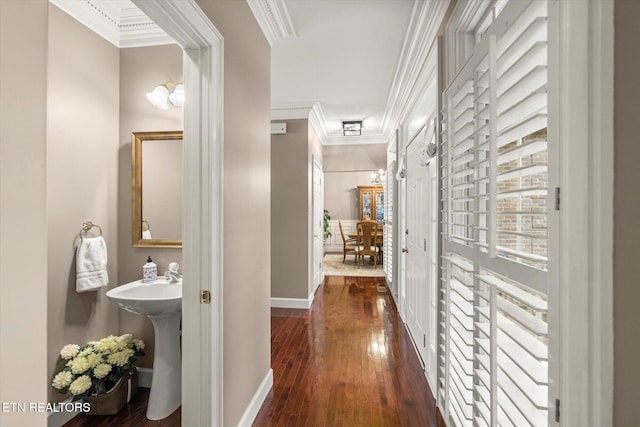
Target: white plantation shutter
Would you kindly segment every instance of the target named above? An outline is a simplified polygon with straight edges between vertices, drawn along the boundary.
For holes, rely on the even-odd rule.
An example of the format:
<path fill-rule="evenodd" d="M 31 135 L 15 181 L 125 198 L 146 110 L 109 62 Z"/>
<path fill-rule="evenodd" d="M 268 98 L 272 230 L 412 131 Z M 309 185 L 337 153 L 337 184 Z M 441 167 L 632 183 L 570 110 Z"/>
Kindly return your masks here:
<path fill-rule="evenodd" d="M 456 426 L 545 426 L 549 423 L 548 398 L 547 249 L 547 203 L 549 191 L 547 164 L 547 39 L 546 0 L 510 1 L 474 49 L 473 54 L 444 93 L 441 148 L 442 242 L 443 247 L 441 300 L 439 401 L 443 403 L 445 418 Z"/>
<path fill-rule="evenodd" d="M 394 237 L 393 232 L 393 224 L 394 220 L 393 211 L 393 202 L 394 198 L 393 196 L 395 181 L 393 163 L 388 166 L 386 173 L 386 179 L 384 183 L 384 194 L 385 208 L 383 242 L 383 253 L 384 259 L 383 266 L 386 278 L 389 284 L 392 284 L 394 279 L 393 274 L 393 241 Z"/>

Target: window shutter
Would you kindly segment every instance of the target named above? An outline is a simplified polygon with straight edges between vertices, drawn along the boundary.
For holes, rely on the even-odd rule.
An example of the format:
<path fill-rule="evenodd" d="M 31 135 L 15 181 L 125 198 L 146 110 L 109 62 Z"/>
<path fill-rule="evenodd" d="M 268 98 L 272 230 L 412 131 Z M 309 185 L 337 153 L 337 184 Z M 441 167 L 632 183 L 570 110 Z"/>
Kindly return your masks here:
<path fill-rule="evenodd" d="M 548 399 L 547 248 L 548 244 L 547 223 L 548 176 L 547 171 L 547 15 L 546 0 L 510 1 L 475 47 L 471 57 L 444 93 L 441 147 L 442 261 L 439 400 L 443 405 L 445 418 L 454 425 L 503 426 L 540 426 L 548 424 Z"/>
<path fill-rule="evenodd" d="M 384 182 L 385 220 L 384 219 L 383 247 L 384 261 L 383 266 L 386 277 L 389 284 L 392 284 L 394 279 L 393 274 L 393 221 L 394 223 L 393 210 L 394 206 L 393 203 L 394 181 L 395 179 L 393 167 L 395 162 L 388 166 L 386 173 L 386 179 Z"/>

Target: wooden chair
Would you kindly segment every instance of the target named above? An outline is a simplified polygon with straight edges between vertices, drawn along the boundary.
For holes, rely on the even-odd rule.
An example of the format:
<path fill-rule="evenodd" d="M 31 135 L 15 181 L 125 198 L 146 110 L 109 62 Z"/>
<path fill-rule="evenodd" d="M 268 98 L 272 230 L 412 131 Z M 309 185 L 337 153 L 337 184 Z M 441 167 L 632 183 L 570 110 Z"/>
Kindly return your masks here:
<path fill-rule="evenodd" d="M 358 235 L 357 252 L 356 250 L 357 257 L 363 260 L 366 255 L 372 256 L 374 261 L 374 266 L 377 266 L 377 252 L 375 242 L 377 227 L 376 221 L 370 220 L 357 222 Z"/>
<path fill-rule="evenodd" d="M 345 238 L 345 235 L 343 231 L 343 228 L 339 220 L 339 226 L 342 239 L 343 243 L 343 263 L 345 263 L 347 253 L 353 252 L 355 257 L 355 262 L 357 265 L 357 258 L 358 256 L 356 251 L 357 247 L 356 248 L 357 240 L 350 238 Z"/>
<path fill-rule="evenodd" d="M 382 266 L 383 264 L 383 243 L 384 243 L 383 239 L 378 236 L 383 236 L 384 230 L 384 225 L 379 223 L 377 224 L 375 245 L 378 251 L 378 256 L 379 262 Z"/>

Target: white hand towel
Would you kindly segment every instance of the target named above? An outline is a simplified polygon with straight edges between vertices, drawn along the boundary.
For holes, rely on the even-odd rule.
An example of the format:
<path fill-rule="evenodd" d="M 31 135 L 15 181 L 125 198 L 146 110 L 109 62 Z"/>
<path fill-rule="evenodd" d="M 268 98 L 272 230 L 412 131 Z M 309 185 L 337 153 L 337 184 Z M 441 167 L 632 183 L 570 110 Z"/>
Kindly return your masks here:
<path fill-rule="evenodd" d="M 83 238 L 77 248 L 76 253 L 76 271 L 77 275 L 76 286 L 76 291 L 80 293 L 88 291 L 96 290 L 108 284 L 107 264 L 107 249 L 105 240 L 100 236 L 97 237 Z"/>
<path fill-rule="evenodd" d="M 152 236 L 150 230 L 146 230 L 142 231 L 142 239 L 152 239 Z"/>

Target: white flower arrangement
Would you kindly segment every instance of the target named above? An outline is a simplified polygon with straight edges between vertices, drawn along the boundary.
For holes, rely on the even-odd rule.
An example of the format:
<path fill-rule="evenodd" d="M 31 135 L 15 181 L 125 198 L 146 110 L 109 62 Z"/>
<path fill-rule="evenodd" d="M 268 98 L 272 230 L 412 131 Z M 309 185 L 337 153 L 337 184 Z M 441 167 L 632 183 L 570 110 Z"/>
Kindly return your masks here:
<path fill-rule="evenodd" d="M 64 345 L 60 353 L 60 363 L 62 367 L 53 379 L 52 386 L 62 393 L 70 392 L 73 396 L 73 401 L 84 399 L 91 395 L 97 395 L 106 393 L 123 377 L 135 369 L 134 364 L 138 356 L 144 355 L 144 341 L 137 339 L 133 339 L 131 333 L 119 336 L 109 336 L 97 341 L 91 341 L 82 347 L 75 344 Z"/>

